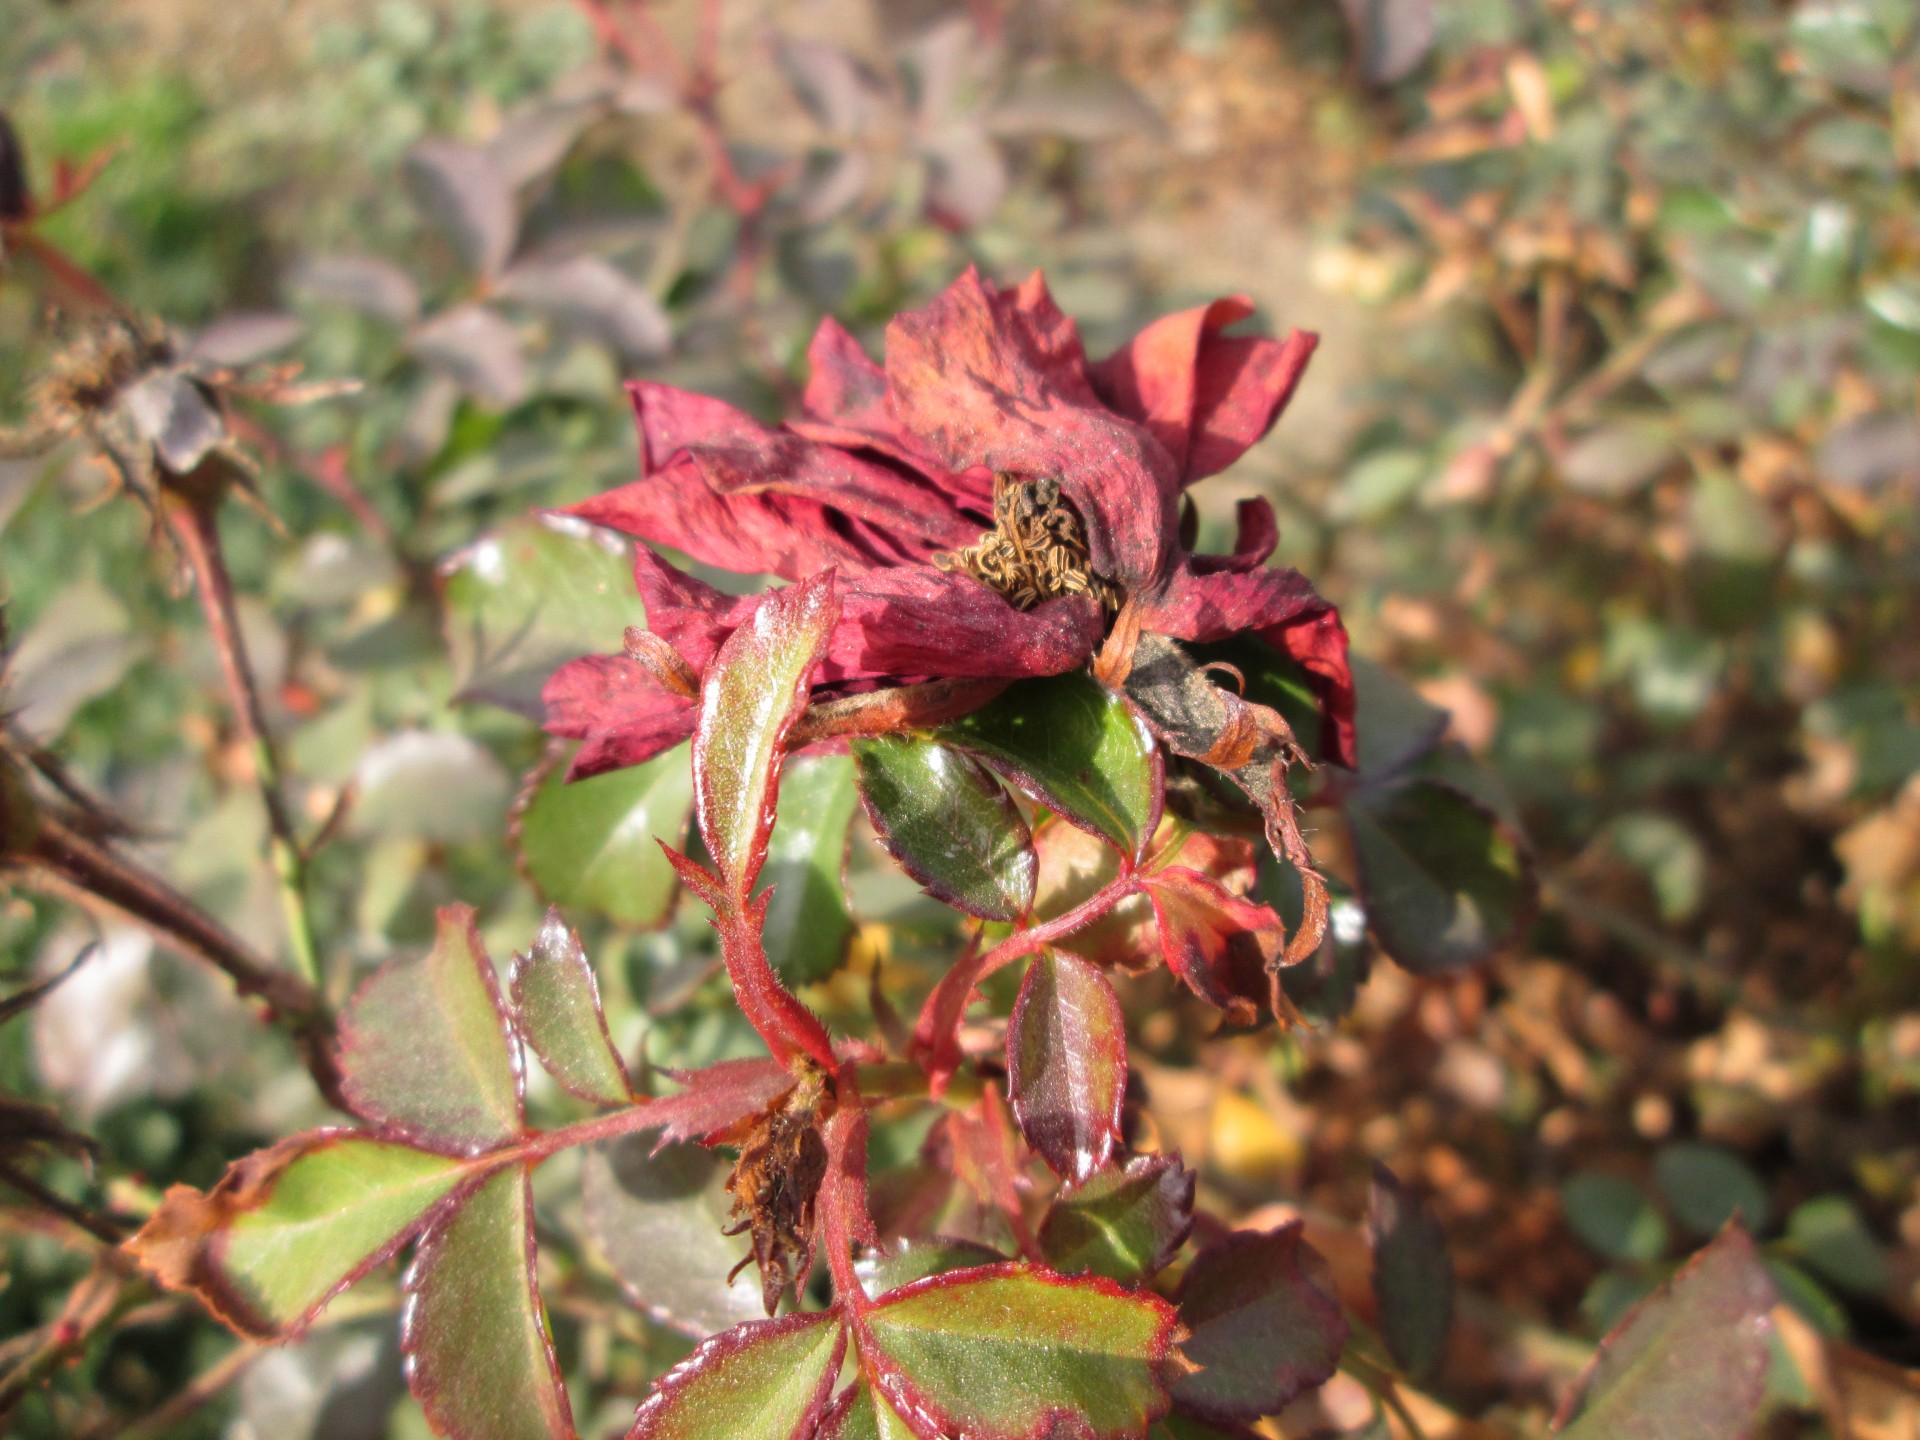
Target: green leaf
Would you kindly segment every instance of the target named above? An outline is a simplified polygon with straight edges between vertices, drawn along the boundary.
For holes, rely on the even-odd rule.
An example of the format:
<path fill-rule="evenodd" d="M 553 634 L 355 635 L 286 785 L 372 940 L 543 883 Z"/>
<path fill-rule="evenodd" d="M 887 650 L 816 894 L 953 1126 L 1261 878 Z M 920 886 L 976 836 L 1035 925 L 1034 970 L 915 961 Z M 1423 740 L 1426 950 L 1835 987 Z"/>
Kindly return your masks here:
<path fill-rule="evenodd" d="M 1137 857 L 1152 831 L 1161 804 L 1161 759 L 1147 730 L 1124 699 L 1108 691 L 1084 671 L 1016 682 L 988 705 L 935 732 L 935 738 L 972 753 L 1059 814 Z"/>
<path fill-rule="evenodd" d="M 694 796 L 689 748 L 682 745 L 640 764 L 567 784 L 558 765 L 543 777 L 515 827 L 514 840 L 533 885 L 550 903 L 593 910 L 626 926 L 645 930 L 665 922 L 679 887 L 671 867 L 656 840 L 680 847 Z"/>
<path fill-rule="evenodd" d="M 401 1344 L 408 1361 L 408 1381 L 436 1432 L 466 1440 L 525 1440 L 538 1435 L 573 1440 L 572 1416 L 535 1283 L 530 1169 L 516 1165 L 498 1173 L 429 1229 L 409 1271 Z"/>
<path fill-rule="evenodd" d="M 1452 1262 L 1439 1221 L 1386 1167 L 1375 1162 L 1368 1225 L 1373 1255 L 1373 1286 L 1383 1340 L 1404 1374 L 1418 1385 L 1433 1377 L 1444 1359 L 1452 1320 L 1454 1279 Z"/>
<path fill-rule="evenodd" d="M 343 1091 L 355 1112 L 404 1138 L 472 1153 L 518 1137 L 523 1123 L 519 1074 L 495 972 L 483 949 L 468 906 L 449 906 L 439 912 L 435 944 L 423 960 L 386 966 L 364 984 L 341 1018 L 340 1052 Z"/>
<path fill-rule="evenodd" d="M 239 1161 L 208 1194 L 176 1185 L 130 1245 L 142 1264 L 171 1286 L 193 1290 L 231 1324 L 255 1337 L 276 1338 L 305 1325 L 337 1293 L 399 1248 L 434 1207 L 475 1173 L 471 1162 L 360 1135 L 323 1132 L 299 1136 Z"/>
<path fill-rule="evenodd" d="M 1357 765 L 1360 774 L 1370 781 L 1383 781 L 1399 774 L 1435 748 L 1448 727 L 1448 713 L 1431 703 L 1409 684 L 1378 664 L 1355 655 L 1351 662 L 1356 698 Z"/>
<path fill-rule="evenodd" d="M 459 696 L 501 706 L 538 720 L 542 715 L 541 690 L 550 674 L 567 660 L 616 648 L 626 626 L 643 623 L 644 610 L 634 591 L 630 543 L 576 519 L 545 514 L 511 522 L 451 558 L 442 566 L 447 636 Z"/>
<path fill-rule="evenodd" d="M 550 909 L 529 952 L 515 957 L 510 979 L 517 1029 L 551 1074 L 567 1091 L 603 1106 L 624 1104 L 631 1096 L 629 1077 L 608 1033 L 595 978 L 576 934 L 564 924 L 557 909 Z"/>
<path fill-rule="evenodd" d="M 1175 1380 L 1172 1393 L 1181 1410 L 1212 1422 L 1231 1423 L 1278 1412 L 1297 1396 L 1324 1383 L 1334 1372 L 1349 1333 L 1319 1255 L 1303 1242 L 1299 1222 L 1268 1232 L 1236 1231 L 1198 1255 L 1183 1277 L 1175 1298 L 1190 1335 L 1181 1345 L 1182 1356 L 1200 1368 Z"/>
<path fill-rule="evenodd" d="M 844 893 L 844 869 L 851 823 L 857 804 L 852 761 L 848 756 L 810 756 L 789 761 L 781 778 L 778 793 L 779 812 L 768 840 L 760 888 L 772 888 L 763 923 L 763 943 L 776 971 L 791 985 L 822 980 L 840 966 L 853 925 Z"/>
<path fill-rule="evenodd" d="M 949 746 L 914 736 L 853 740 L 851 749 L 858 768 L 860 791 L 882 846 L 932 896 L 979 918 L 1011 922 L 1024 916 L 1033 904 L 1038 865 L 1028 825 L 1002 785 L 979 762 Z"/>
<path fill-rule="evenodd" d="M 1136 1156 L 1124 1166 L 1101 1171 L 1084 1184 L 1063 1189 L 1048 1209 L 1037 1236 L 1044 1256 L 1054 1268 L 1066 1274 L 1091 1273 L 1126 1284 L 1136 1284 L 1168 1265 L 1191 1230 L 1195 1177 L 1183 1167 L 1177 1154 Z"/>
<path fill-rule="evenodd" d="M 874 1251 L 856 1261 L 856 1270 L 868 1295 L 877 1296 L 930 1276 L 1005 1262 L 1006 1256 L 977 1241 L 937 1238 L 926 1241 L 900 1240 L 893 1248 Z"/>
<path fill-rule="evenodd" d="M 710 1338 L 660 1380 L 640 1407 L 627 1440 L 797 1440 L 811 1434 L 823 1410 L 844 1353 L 846 1335 L 835 1312 L 749 1322 Z"/>
<path fill-rule="evenodd" d="M 1728 1221 L 1737 1218 L 1748 1231 L 1764 1231 L 1771 1215 L 1767 1187 L 1745 1162 L 1731 1152 L 1713 1145 L 1684 1142 L 1665 1146 L 1654 1159 L 1655 1178 L 1681 1224 L 1692 1233 L 1703 1238 L 1717 1234 Z"/>
<path fill-rule="evenodd" d="M 918 1440 L 917 1435 L 886 1400 L 863 1381 L 849 1389 L 834 1406 L 820 1432 L 824 1440 Z"/>
<path fill-rule="evenodd" d="M 1168 1405 L 1163 1376 L 1176 1325 L 1173 1310 L 1154 1295 L 1128 1292 L 1101 1280 L 1071 1280 L 1022 1263 L 937 1275 L 881 1297 L 863 1317 L 871 1335 L 870 1373 L 887 1399 L 923 1433 L 960 1433 L 983 1440 L 1012 1440 L 1049 1432 L 1058 1418 L 1095 1440 L 1138 1434 Z"/>
<path fill-rule="evenodd" d="M 586 1231 L 635 1302 L 656 1320 L 698 1340 L 765 1313 L 758 1283 L 728 1284 L 726 1277 L 741 1257 L 741 1242 L 724 1237 L 732 1200 L 723 1187 L 728 1164 L 717 1154 L 693 1143 L 668 1145 L 653 1154 L 653 1136 L 633 1136 L 587 1154 L 583 1162 L 582 1209 Z"/>
<path fill-rule="evenodd" d="M 1007 1034 L 1008 1091 L 1014 1114 L 1028 1142 L 1056 1173 L 1072 1181 L 1085 1181 L 1104 1165 L 1121 1139 L 1121 1114 L 1127 1079 L 1127 1040 L 1124 1015 L 1110 983 L 1098 968 L 1075 956 L 1046 948 L 1033 958 L 1011 1012 Z"/>
<path fill-rule="evenodd" d="M 696 801 L 702 837 L 725 886 L 742 899 L 750 892 L 765 855 L 786 732 L 806 704 L 810 677 L 838 614 L 839 604 L 830 571 L 766 596 L 752 616 L 729 636 L 709 665 L 703 683 L 693 750 Z"/>
<path fill-rule="evenodd" d="M 1425 779 L 1357 791 L 1346 806 L 1369 923 L 1389 955 L 1406 968 L 1420 974 L 1442 973 L 1478 963 L 1519 938 L 1531 919 L 1536 898 L 1532 865 L 1517 836 L 1491 812 L 1450 785 Z"/>
<path fill-rule="evenodd" d="M 1563 1205 L 1570 1225 L 1580 1239 L 1606 1258 L 1650 1263 L 1665 1254 L 1670 1237 L 1667 1224 L 1656 1207 L 1634 1182 L 1624 1177 L 1597 1171 L 1583 1171 L 1570 1178 L 1562 1192 Z"/>
<path fill-rule="evenodd" d="M 1556 1432 L 1572 1440 L 1737 1440 L 1749 1434 L 1761 1400 L 1771 1354 L 1769 1313 L 1777 1297 L 1746 1233 L 1735 1228 L 1702 1250 L 1659 1292 L 1635 1308 L 1609 1336 L 1559 1411 Z"/>
<path fill-rule="evenodd" d="M 1823 1278 L 1857 1295 L 1874 1296 L 1883 1293 L 1889 1280 L 1887 1253 L 1871 1233 L 1853 1202 L 1842 1195 L 1818 1196 L 1801 1204 L 1788 1219 L 1787 1236 L 1800 1257 Z"/>

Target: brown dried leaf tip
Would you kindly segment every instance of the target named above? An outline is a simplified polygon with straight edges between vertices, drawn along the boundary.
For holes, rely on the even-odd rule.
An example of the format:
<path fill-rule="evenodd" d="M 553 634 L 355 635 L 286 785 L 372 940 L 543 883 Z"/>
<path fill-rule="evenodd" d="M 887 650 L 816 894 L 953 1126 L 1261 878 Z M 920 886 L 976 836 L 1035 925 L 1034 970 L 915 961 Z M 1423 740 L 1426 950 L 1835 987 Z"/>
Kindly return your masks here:
<path fill-rule="evenodd" d="M 729 1284 L 751 1262 L 760 1269 L 764 1306 L 772 1317 L 787 1286 L 803 1284 L 815 1257 L 815 1202 L 827 1169 L 828 1153 L 820 1131 L 829 1098 L 828 1076 L 822 1068 L 807 1062 L 793 1087 L 761 1112 L 741 1122 L 723 1139 L 741 1146 L 740 1156 L 724 1187 L 733 1195 L 732 1223 L 722 1232 L 728 1236 L 751 1233 L 753 1250 L 728 1275 Z"/>

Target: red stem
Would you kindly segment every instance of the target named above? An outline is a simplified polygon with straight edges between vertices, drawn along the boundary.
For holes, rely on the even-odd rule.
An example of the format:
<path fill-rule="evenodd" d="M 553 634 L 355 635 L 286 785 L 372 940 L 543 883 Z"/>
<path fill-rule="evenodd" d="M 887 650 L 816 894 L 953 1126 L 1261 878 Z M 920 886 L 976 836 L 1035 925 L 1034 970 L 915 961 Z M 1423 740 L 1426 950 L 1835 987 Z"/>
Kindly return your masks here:
<path fill-rule="evenodd" d="M 914 1030 L 912 1054 L 929 1073 L 931 1094 L 938 1098 L 959 1061 L 957 1032 L 968 1001 L 976 985 L 999 969 L 1100 918 L 1139 889 L 1138 878 L 1129 870 L 1080 905 L 1055 918 L 1012 934 L 988 951 L 965 956 L 949 970 L 926 1001 Z"/>

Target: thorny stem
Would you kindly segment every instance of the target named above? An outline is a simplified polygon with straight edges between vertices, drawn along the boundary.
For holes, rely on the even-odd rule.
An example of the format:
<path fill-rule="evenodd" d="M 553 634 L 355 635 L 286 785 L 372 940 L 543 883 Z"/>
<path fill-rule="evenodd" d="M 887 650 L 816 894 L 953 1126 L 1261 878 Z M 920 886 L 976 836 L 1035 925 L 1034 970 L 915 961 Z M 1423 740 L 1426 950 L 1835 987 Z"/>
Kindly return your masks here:
<path fill-rule="evenodd" d="M 317 989 L 321 983 L 318 950 L 306 893 L 306 863 L 285 800 L 278 757 L 241 632 L 232 586 L 219 537 L 217 497 L 168 492 L 163 502 L 168 524 L 194 574 L 195 585 L 232 701 L 235 718 L 250 748 L 270 830 L 270 847 L 296 968 L 307 983 Z"/>
<path fill-rule="evenodd" d="M 23 882 L 83 906 L 89 898 L 111 906 L 180 950 L 215 967 L 231 979 L 242 996 L 259 996 L 273 1021 L 288 1030 L 298 1044 L 308 1069 L 330 1104 L 342 1105 L 339 1073 L 333 1056 L 331 1019 L 317 991 L 304 980 L 275 967 L 187 897 L 108 846 L 75 832 L 53 815 L 41 815 L 32 855 L 18 870 Z"/>

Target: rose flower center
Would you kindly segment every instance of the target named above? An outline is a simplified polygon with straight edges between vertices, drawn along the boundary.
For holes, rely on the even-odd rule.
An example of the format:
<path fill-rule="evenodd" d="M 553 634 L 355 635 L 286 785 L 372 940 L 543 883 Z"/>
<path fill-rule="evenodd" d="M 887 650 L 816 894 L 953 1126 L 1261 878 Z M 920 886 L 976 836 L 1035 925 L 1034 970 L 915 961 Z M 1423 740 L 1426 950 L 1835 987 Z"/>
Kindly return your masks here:
<path fill-rule="evenodd" d="M 1001 473 L 995 476 L 994 507 L 996 525 L 973 546 L 932 556 L 933 565 L 945 571 L 961 570 L 997 591 L 1019 610 L 1028 610 L 1041 601 L 1067 595 L 1093 595 L 1109 615 L 1119 610 L 1124 598 L 1118 585 L 1092 572 L 1084 525 L 1062 493 L 1058 480 Z"/>

